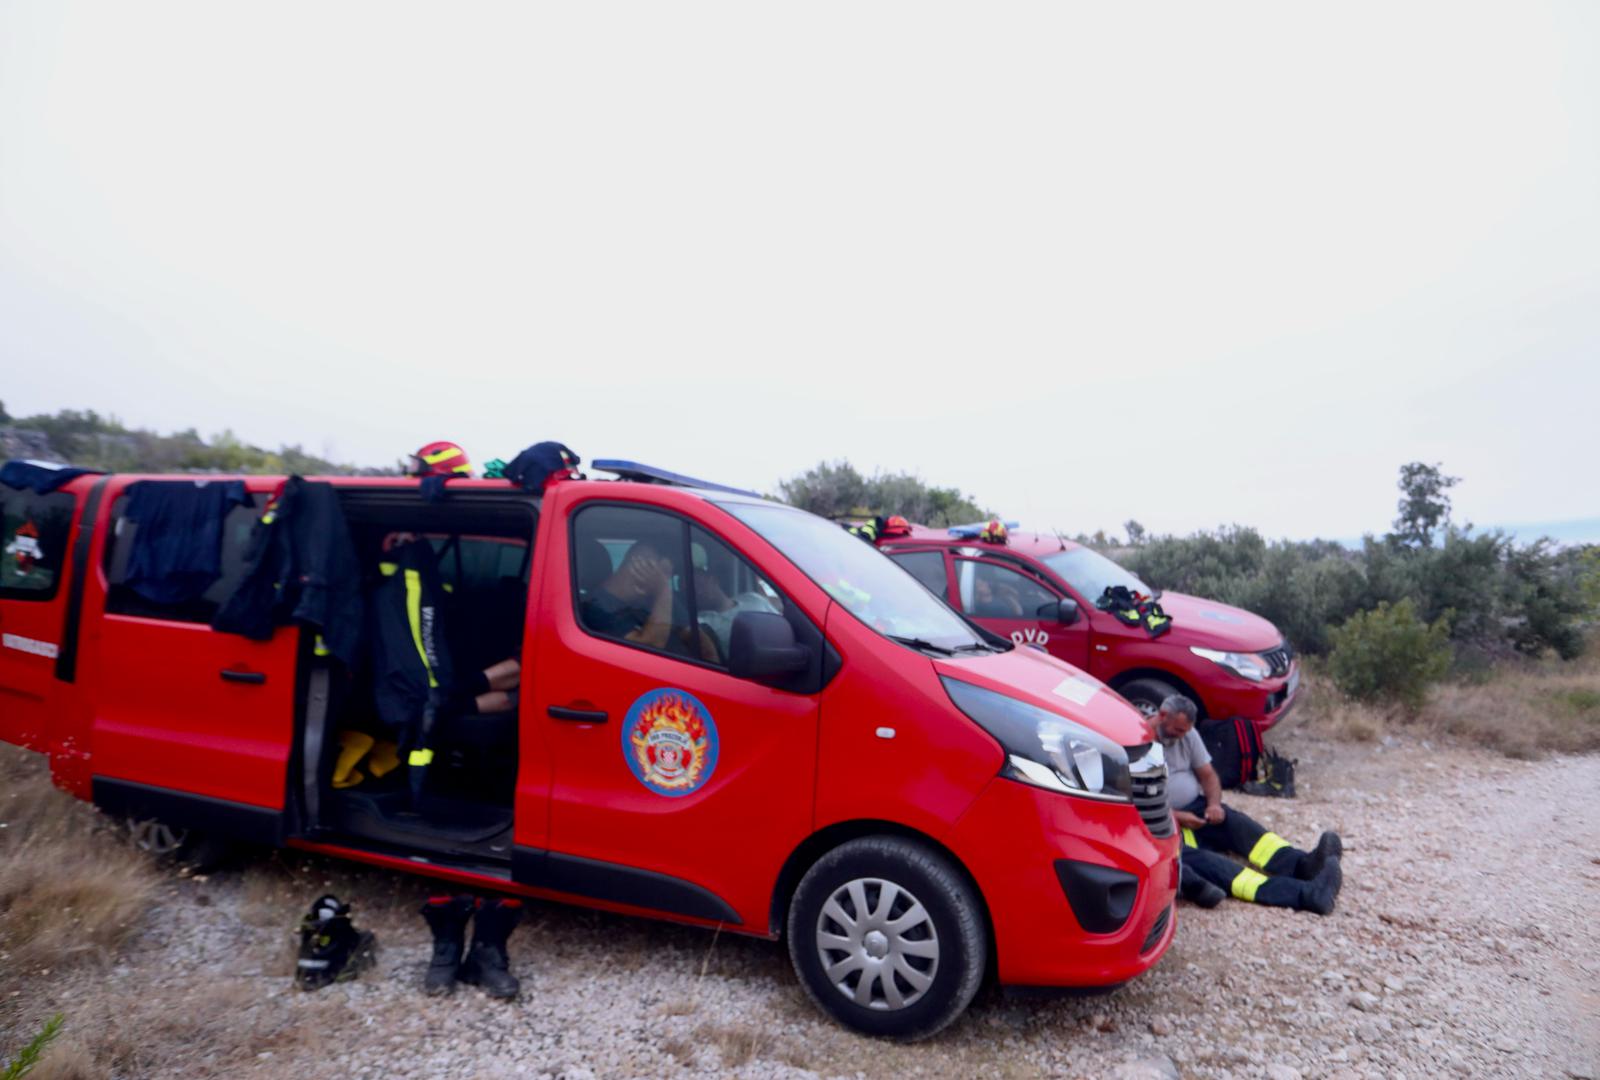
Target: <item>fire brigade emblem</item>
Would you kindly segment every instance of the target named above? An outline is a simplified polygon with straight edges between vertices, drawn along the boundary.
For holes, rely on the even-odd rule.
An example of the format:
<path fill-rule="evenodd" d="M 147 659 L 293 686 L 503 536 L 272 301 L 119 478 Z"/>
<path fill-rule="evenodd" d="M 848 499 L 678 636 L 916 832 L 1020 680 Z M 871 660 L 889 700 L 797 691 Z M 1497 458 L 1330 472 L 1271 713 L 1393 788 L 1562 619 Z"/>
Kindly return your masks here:
<path fill-rule="evenodd" d="M 692 793 L 710 779 L 718 757 L 718 736 L 710 713 L 698 699 L 682 689 L 660 688 L 640 696 L 629 709 L 622 730 L 623 752 L 631 771 L 646 788 L 662 796 L 679 797 Z"/>

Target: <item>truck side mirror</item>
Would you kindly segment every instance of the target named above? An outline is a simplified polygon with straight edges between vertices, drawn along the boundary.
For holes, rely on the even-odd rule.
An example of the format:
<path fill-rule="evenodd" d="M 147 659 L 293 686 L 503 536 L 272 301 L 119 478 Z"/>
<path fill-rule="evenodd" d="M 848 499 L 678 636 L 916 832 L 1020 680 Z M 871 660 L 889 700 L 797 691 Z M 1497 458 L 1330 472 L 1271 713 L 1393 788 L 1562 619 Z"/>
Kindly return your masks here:
<path fill-rule="evenodd" d="M 1058 601 L 1052 601 L 1040 606 L 1036 613 L 1038 618 L 1047 620 L 1053 619 L 1062 625 L 1072 625 L 1078 621 L 1080 613 L 1077 601 L 1071 598 L 1063 598 Z"/>
<path fill-rule="evenodd" d="M 731 627 L 728 655 L 728 670 L 733 676 L 769 685 L 787 682 L 789 678 L 806 670 L 812 662 L 811 649 L 797 643 L 793 628 L 783 616 L 775 613 L 746 611 L 738 614 Z"/>

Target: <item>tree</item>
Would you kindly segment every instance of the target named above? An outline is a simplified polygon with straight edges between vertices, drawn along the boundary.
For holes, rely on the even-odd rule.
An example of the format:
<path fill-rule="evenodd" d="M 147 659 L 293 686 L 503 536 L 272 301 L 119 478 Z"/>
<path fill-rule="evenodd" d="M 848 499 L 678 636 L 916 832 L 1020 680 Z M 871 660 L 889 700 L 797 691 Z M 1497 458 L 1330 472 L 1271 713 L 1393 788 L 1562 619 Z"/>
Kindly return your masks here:
<path fill-rule="evenodd" d="M 957 489 L 934 487 L 911 473 L 879 473 L 867 478 L 845 460 L 832 462 L 822 462 L 803 473 L 779 482 L 779 490 L 784 500 L 793 505 L 825 517 L 900 515 L 913 522 L 937 527 L 976 521 L 990 516 L 977 503 Z"/>
<path fill-rule="evenodd" d="M 3 401 L 0 401 L 0 424 L 10 423 L 11 418 L 5 409 Z"/>
<path fill-rule="evenodd" d="M 1124 523 L 1128 545 L 1136 547 L 1144 544 L 1147 538 L 1147 532 L 1144 526 L 1135 519 L 1130 519 Z"/>
<path fill-rule="evenodd" d="M 1431 547 L 1436 529 L 1449 522 L 1451 503 L 1447 491 L 1460 482 L 1460 478 L 1443 475 L 1440 463 L 1429 465 L 1419 461 L 1402 465 L 1398 483 L 1402 496 L 1397 505 L 1399 516 L 1395 519 L 1393 536 L 1402 544 L 1412 547 Z"/>

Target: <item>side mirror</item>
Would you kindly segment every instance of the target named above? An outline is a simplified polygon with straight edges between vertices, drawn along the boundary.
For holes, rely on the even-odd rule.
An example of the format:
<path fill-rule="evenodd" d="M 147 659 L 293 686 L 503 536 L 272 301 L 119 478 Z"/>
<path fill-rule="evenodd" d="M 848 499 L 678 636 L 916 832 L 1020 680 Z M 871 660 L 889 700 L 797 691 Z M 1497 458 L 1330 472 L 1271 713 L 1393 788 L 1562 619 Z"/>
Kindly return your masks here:
<path fill-rule="evenodd" d="M 740 612 L 732 623 L 727 661 L 729 672 L 736 677 L 766 684 L 786 682 L 788 678 L 806 670 L 812 662 L 811 649 L 796 642 L 793 628 L 783 616 L 772 612 Z"/>
<path fill-rule="evenodd" d="M 1071 598 L 1064 598 L 1058 601 L 1052 601 L 1040 606 L 1036 613 L 1038 618 L 1047 620 L 1053 619 L 1062 625 L 1071 625 L 1076 623 L 1080 616 L 1079 606 L 1076 600 Z"/>

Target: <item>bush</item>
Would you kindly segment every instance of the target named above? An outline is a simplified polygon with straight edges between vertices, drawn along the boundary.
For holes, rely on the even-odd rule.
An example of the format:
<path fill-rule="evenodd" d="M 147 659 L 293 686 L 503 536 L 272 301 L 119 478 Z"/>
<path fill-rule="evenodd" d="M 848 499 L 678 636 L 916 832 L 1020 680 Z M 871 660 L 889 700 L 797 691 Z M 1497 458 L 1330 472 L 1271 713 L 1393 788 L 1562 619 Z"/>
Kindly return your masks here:
<path fill-rule="evenodd" d="M 1424 704 L 1429 685 L 1442 679 L 1450 668 L 1451 653 L 1446 622 L 1443 617 L 1430 624 L 1419 618 L 1410 599 L 1391 604 L 1381 601 L 1374 610 L 1357 613 L 1331 632 L 1330 672 L 1338 688 L 1355 700 L 1396 702 L 1414 713 Z"/>

